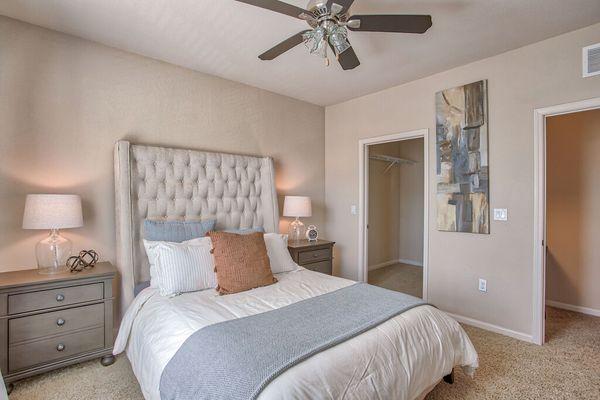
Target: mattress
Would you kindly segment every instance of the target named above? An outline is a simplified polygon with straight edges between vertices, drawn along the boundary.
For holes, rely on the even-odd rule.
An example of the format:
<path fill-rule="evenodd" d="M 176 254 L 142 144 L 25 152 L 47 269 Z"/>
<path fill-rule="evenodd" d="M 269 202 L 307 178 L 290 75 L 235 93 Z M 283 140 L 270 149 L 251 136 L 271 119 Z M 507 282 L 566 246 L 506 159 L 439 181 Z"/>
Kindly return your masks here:
<path fill-rule="evenodd" d="M 477 353 L 467 335 L 457 322 L 433 306 L 426 305 L 414 308 L 364 333 L 313 356 L 291 368 L 273 380 L 262 392 L 259 399 L 336 399 L 341 398 L 358 399 L 387 398 L 412 400 L 422 398 L 439 380 L 456 366 L 462 366 L 470 375 L 478 365 Z M 156 288 L 146 288 L 136 297 L 123 318 L 114 349 L 114 354 L 126 352 L 145 398 L 149 400 L 160 400 L 159 385 L 162 371 L 186 339 L 199 329 L 223 321 L 253 315 L 275 309 L 348 286 L 355 282 L 299 268 L 295 271 L 276 275 L 279 283 L 244 292 L 220 297 L 214 290 L 187 293 L 173 297 L 160 296 Z"/>

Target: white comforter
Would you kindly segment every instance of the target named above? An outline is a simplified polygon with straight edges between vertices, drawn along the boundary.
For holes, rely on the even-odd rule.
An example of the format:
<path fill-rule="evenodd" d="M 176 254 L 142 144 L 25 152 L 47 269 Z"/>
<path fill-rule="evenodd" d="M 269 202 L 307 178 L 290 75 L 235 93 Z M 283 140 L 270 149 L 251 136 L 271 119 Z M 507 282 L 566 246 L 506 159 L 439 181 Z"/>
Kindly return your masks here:
<path fill-rule="evenodd" d="M 412 309 L 362 334 L 318 354 L 289 369 L 271 382 L 260 395 L 259 399 L 415 399 L 423 397 L 440 379 L 458 365 L 463 366 L 469 374 L 478 366 L 477 354 L 470 340 L 459 324 L 432 306 L 421 306 Z M 161 297 L 156 289 L 147 288 L 138 295 L 124 316 L 114 348 L 114 355 L 126 351 L 145 398 L 149 400 L 160 400 L 159 385 L 162 371 L 186 339 L 200 328 L 226 320 L 248 316 L 279 308 L 301 300 L 317 296 L 353 284 L 352 281 L 302 269 L 277 275 L 279 283 L 232 295 L 220 296 L 213 290 L 189 293 L 174 297 Z"/>

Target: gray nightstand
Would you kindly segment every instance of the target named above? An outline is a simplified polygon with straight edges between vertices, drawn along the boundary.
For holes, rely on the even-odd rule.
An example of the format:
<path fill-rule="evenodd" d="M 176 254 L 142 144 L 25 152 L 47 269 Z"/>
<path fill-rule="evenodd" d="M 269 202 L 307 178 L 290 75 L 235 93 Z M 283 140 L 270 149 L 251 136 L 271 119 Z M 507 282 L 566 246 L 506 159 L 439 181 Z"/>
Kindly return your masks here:
<path fill-rule="evenodd" d="M 331 275 L 332 273 L 333 247 L 335 242 L 319 239 L 319 240 L 311 242 L 307 240 L 301 240 L 297 242 L 288 242 L 288 249 L 294 261 L 305 268 L 315 271 Z"/>
<path fill-rule="evenodd" d="M 117 271 L 109 262 L 101 262 L 91 269 L 75 273 L 68 272 L 52 275 L 41 275 L 36 270 L 29 270 L 0 273 L 0 369 L 10 392 L 14 381 L 51 370 L 95 358 L 100 358 L 103 365 L 107 366 L 115 362 L 112 355 L 113 339 L 113 298 L 112 285 Z"/>

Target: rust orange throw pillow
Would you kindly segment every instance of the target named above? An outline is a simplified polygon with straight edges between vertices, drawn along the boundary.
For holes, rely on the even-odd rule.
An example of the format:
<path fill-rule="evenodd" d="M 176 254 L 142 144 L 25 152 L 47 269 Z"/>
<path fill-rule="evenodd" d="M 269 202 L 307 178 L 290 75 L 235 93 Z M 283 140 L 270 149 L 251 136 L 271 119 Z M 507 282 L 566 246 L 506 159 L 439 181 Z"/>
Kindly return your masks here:
<path fill-rule="evenodd" d="M 217 291 L 221 294 L 232 294 L 275 283 L 277 280 L 272 273 L 264 239 L 262 232 L 247 234 L 239 234 L 213 231 L 208 234 L 212 241 L 215 270 L 218 284 Z"/>

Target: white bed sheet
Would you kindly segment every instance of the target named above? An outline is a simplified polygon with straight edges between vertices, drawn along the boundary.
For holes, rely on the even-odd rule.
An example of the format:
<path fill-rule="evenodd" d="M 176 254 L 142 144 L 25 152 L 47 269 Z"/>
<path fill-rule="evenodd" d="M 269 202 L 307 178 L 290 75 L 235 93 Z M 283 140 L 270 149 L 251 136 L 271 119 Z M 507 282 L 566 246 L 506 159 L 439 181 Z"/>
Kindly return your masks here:
<path fill-rule="evenodd" d="M 469 374 L 478 366 L 477 354 L 469 338 L 457 322 L 432 306 L 421 306 L 412 309 L 364 333 L 318 354 L 289 369 L 272 381 L 262 392 L 259 399 L 400 399 L 412 400 L 421 398 L 445 375 L 455 366 L 463 366 Z M 215 323 L 265 312 L 351 285 L 352 281 L 301 269 L 276 275 L 279 280 L 277 284 L 227 296 L 220 296 L 213 290 L 189 293 L 174 297 L 162 297 L 154 287 L 143 290 L 134 300 L 123 319 L 114 349 L 115 356 L 125 350 L 146 400 L 160 400 L 159 385 L 162 371 L 186 339 L 200 328 Z"/>

